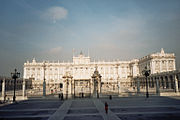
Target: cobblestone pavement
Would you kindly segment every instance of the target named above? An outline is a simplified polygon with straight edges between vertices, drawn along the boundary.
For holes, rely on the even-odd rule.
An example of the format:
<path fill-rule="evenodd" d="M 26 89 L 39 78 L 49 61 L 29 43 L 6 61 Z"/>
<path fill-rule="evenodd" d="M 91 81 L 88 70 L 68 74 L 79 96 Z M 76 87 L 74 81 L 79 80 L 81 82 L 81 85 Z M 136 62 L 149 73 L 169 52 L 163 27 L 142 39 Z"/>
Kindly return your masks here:
<path fill-rule="evenodd" d="M 180 97 L 155 97 L 155 96 L 147 99 L 144 97 L 130 97 L 112 98 L 112 100 L 105 98 L 95 99 L 97 98 L 83 99 L 76 99 L 66 100 L 63 102 L 56 99 L 37 99 L 19 102 L 20 103 L 0 107 L 0 119 L 18 119 L 16 120 L 22 119 L 26 119 L 47 120 L 45 119 L 54 120 L 167 120 L 171 119 L 175 120 L 179 120 L 180 116 Z M 104 104 L 106 101 L 109 106 L 108 114 L 105 113 Z"/>

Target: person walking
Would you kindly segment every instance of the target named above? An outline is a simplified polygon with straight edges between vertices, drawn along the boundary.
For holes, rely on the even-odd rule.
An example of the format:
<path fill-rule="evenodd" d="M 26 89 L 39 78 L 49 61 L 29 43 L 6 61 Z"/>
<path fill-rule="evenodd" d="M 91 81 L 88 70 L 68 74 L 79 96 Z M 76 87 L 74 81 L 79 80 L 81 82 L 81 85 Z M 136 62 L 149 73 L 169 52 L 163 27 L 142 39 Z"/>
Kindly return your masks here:
<path fill-rule="evenodd" d="M 61 100 L 61 94 L 59 94 L 59 100 Z"/>
<path fill-rule="evenodd" d="M 108 105 L 106 101 L 105 103 L 105 111 L 107 115 L 108 113 Z"/>

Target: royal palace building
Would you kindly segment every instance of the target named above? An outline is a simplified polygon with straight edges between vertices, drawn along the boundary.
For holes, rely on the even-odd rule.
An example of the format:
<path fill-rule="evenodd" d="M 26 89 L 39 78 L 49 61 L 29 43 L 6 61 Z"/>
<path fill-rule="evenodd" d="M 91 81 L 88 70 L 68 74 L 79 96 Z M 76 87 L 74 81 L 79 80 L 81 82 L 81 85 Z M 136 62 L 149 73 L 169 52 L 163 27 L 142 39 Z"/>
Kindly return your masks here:
<path fill-rule="evenodd" d="M 46 94 L 59 93 L 63 93 L 69 97 L 74 96 L 78 96 L 82 95 L 84 96 L 109 94 L 117 93 L 118 94 L 124 91 L 132 89 L 132 84 L 133 78 L 137 78 L 137 76 L 142 76 L 142 72 L 146 67 L 150 70 L 150 74 L 154 74 L 164 72 L 172 71 L 176 70 L 175 63 L 175 53 L 165 53 L 163 49 L 160 50 L 162 51 L 148 55 L 139 59 L 135 59 L 128 61 L 118 61 L 120 60 L 108 62 L 104 61 L 94 61 L 92 62 L 90 57 L 82 54 L 82 52 L 77 56 L 73 56 L 72 62 L 51 62 L 47 61 L 37 62 L 34 58 L 31 62 L 27 61 L 24 65 L 24 79 L 32 79 L 32 84 L 33 90 L 37 90 L 42 91 L 43 87 L 43 82 L 45 82 L 46 90 Z"/>

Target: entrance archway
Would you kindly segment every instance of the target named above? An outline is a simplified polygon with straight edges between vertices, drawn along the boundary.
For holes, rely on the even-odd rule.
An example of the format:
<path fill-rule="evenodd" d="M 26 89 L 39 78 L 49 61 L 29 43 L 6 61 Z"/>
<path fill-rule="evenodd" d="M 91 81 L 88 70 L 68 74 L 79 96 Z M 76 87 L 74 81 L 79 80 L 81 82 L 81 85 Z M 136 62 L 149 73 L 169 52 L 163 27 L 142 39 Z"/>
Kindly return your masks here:
<path fill-rule="evenodd" d="M 77 98 L 86 98 L 91 96 L 91 90 L 90 79 L 75 79 L 74 82 L 74 97 Z"/>

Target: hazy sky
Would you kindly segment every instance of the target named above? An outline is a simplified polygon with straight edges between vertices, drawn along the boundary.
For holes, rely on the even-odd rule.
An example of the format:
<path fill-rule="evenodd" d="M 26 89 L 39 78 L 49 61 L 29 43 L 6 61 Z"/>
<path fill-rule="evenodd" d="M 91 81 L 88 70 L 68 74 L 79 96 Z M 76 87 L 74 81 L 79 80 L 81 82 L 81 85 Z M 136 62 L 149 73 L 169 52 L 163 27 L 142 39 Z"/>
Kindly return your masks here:
<path fill-rule="evenodd" d="M 23 65 L 26 60 L 31 60 L 34 56 L 38 61 L 49 60 L 72 61 L 72 51 L 74 47 L 77 56 L 82 50 L 85 55 L 89 50 L 92 61 L 95 59 L 105 60 L 107 61 L 116 59 L 123 60 L 130 60 L 134 58 L 139 58 L 154 52 L 160 51 L 161 48 L 164 48 L 165 52 L 174 52 L 176 55 L 177 67 L 180 68 L 180 47 L 179 49 L 180 41 L 180 0 L 1 0 L 0 3 L 0 75 L 6 76 L 10 76 L 10 72 L 13 72 L 14 68 L 17 68 L 22 74 Z"/>

